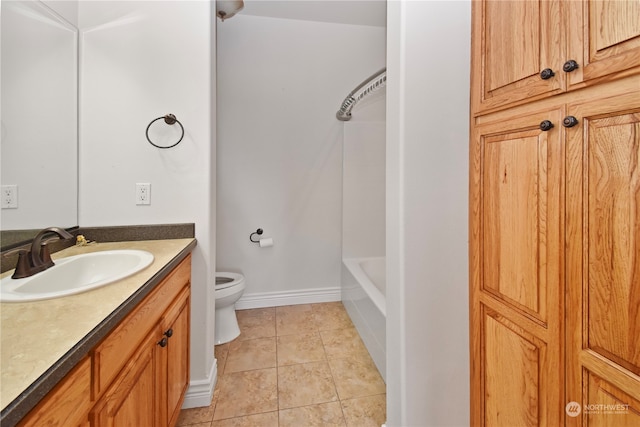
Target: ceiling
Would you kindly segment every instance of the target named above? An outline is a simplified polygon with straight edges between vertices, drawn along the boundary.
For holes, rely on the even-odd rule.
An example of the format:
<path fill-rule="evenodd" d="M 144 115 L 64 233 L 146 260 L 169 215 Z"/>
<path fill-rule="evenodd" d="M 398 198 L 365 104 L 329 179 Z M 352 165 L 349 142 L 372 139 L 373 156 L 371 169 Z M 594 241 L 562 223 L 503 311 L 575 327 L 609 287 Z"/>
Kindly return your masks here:
<path fill-rule="evenodd" d="M 386 27 L 386 0 L 244 0 L 244 7 L 238 14 L 290 19 L 336 23 L 343 24 L 360 25 Z"/>

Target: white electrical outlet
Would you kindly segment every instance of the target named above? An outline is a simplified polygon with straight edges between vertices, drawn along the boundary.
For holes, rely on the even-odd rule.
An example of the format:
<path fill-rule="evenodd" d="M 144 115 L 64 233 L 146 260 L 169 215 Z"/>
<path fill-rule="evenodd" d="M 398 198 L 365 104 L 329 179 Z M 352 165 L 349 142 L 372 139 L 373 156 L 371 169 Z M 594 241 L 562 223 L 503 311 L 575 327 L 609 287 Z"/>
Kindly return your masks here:
<path fill-rule="evenodd" d="M 151 183 L 136 183 L 136 205 L 150 205 L 150 191 Z"/>
<path fill-rule="evenodd" d="M 18 189 L 17 185 L 2 185 L 1 190 L 1 209 L 13 209 L 18 208 Z"/>

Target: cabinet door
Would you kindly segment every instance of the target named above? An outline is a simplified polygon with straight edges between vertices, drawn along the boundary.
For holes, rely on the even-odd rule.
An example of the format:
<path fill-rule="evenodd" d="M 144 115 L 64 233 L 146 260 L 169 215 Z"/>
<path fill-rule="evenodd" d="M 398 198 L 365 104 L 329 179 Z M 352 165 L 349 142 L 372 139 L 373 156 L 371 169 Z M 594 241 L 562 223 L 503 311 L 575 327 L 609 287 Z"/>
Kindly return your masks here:
<path fill-rule="evenodd" d="M 472 414 L 471 425 L 492 427 L 531 426 L 560 426 L 562 410 L 560 406 L 563 388 L 561 340 L 563 303 L 563 283 L 561 223 L 563 187 L 562 183 L 563 159 L 561 112 L 560 108 L 473 128 L 471 144 L 471 280 Z M 556 125 L 548 131 L 541 131 L 540 122 L 549 120 Z"/>
<path fill-rule="evenodd" d="M 583 411 L 568 413 L 567 424 L 571 426 L 609 426 L 640 425 L 640 75 L 627 86 L 611 91 L 604 97 L 587 102 L 568 106 L 568 113 L 578 119 L 578 125 L 567 130 L 567 278 L 568 290 L 567 309 L 568 317 L 567 334 L 568 380 L 567 402 L 576 402 Z M 622 405 L 617 407 L 598 405 Z"/>
<path fill-rule="evenodd" d="M 564 29 L 561 22 L 563 4 L 559 0 L 539 1 L 514 1 L 484 0 L 473 2 L 472 59 L 472 84 L 473 110 L 477 113 L 528 101 L 555 93 L 564 89 L 565 74 L 561 69 L 565 55 Z M 555 74 L 546 79 L 542 78 L 540 73 L 546 69 L 552 70 Z"/>
<path fill-rule="evenodd" d="M 159 409 L 156 391 L 157 381 L 157 372 L 158 342 L 160 334 L 159 329 L 155 329 L 143 342 L 137 351 L 127 363 L 114 382 L 107 390 L 101 399 L 94 407 L 92 414 L 92 427 L 160 427 Z"/>
<path fill-rule="evenodd" d="M 622 76 L 640 72 L 640 2 L 636 0 L 615 1 L 589 0 L 582 1 L 568 1 L 569 15 L 567 22 L 569 46 L 569 58 L 576 60 L 579 64 L 579 68 L 569 74 L 569 87 L 605 77 Z"/>
<path fill-rule="evenodd" d="M 162 418 L 167 420 L 167 426 L 173 427 L 177 421 L 188 385 L 189 379 L 189 370 L 190 296 L 189 288 L 186 288 L 168 310 L 163 320 L 163 329 L 165 336 L 168 336 L 167 345 L 163 350 L 162 363 L 163 371 L 162 377 L 165 382 L 162 386 L 164 398 L 163 405 L 166 401 L 166 408 L 162 411 L 167 415 Z"/>
<path fill-rule="evenodd" d="M 17 426 L 22 427 L 36 427 L 40 426 L 59 427 L 86 426 L 91 402 L 90 403 L 91 360 L 86 356 Z"/>
<path fill-rule="evenodd" d="M 94 361 L 93 366 L 93 392 L 94 396 L 100 396 L 105 388 L 109 386 L 127 361 L 131 358 L 133 353 L 138 347 L 138 343 L 144 339 L 152 329 L 156 327 L 171 303 L 180 293 L 190 280 L 191 255 L 189 255 L 147 296 L 141 304 L 137 307 L 116 327 L 114 331 L 99 344 L 92 352 Z"/>

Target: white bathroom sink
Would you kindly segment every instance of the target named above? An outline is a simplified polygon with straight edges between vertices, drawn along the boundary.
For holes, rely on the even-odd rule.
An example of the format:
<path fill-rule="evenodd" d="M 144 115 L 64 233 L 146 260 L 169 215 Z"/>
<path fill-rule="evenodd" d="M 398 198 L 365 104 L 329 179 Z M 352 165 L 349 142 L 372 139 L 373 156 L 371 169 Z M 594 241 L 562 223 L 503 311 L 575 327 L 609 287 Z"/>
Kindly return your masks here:
<path fill-rule="evenodd" d="M 0 302 L 25 302 L 56 298 L 75 294 L 91 290 L 115 282 L 140 271 L 145 268 L 153 262 L 154 257 L 150 252 L 139 250 L 113 250 L 109 251 L 96 252 L 73 256 L 56 260 L 53 267 L 29 277 L 20 279 L 13 279 L 9 277 L 2 279 L 0 285 Z"/>

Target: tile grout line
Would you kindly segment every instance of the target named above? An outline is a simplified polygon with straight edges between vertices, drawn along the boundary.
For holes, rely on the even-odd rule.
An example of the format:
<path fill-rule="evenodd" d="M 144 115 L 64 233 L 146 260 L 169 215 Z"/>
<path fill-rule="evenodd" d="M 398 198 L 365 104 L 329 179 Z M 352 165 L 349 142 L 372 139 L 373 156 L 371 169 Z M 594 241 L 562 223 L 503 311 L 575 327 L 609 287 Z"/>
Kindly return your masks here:
<path fill-rule="evenodd" d="M 277 309 L 274 309 L 274 327 L 276 350 L 276 407 L 278 422 L 279 427 L 281 423 L 280 416 L 280 408 L 279 403 L 280 405 L 279 378 L 279 371 L 278 348 L 278 333 L 277 329 L 278 325 L 278 318 Z"/>
<path fill-rule="evenodd" d="M 337 399 L 345 426 L 347 426 L 347 422 L 342 405 L 342 401 L 339 393 L 337 387 L 337 382 L 333 371 L 329 362 L 329 359 L 324 341 L 322 337 L 322 332 L 319 327 L 317 332 L 320 338 L 322 345 L 325 358 L 325 362 L 327 365 L 332 378 L 332 380 Z"/>

